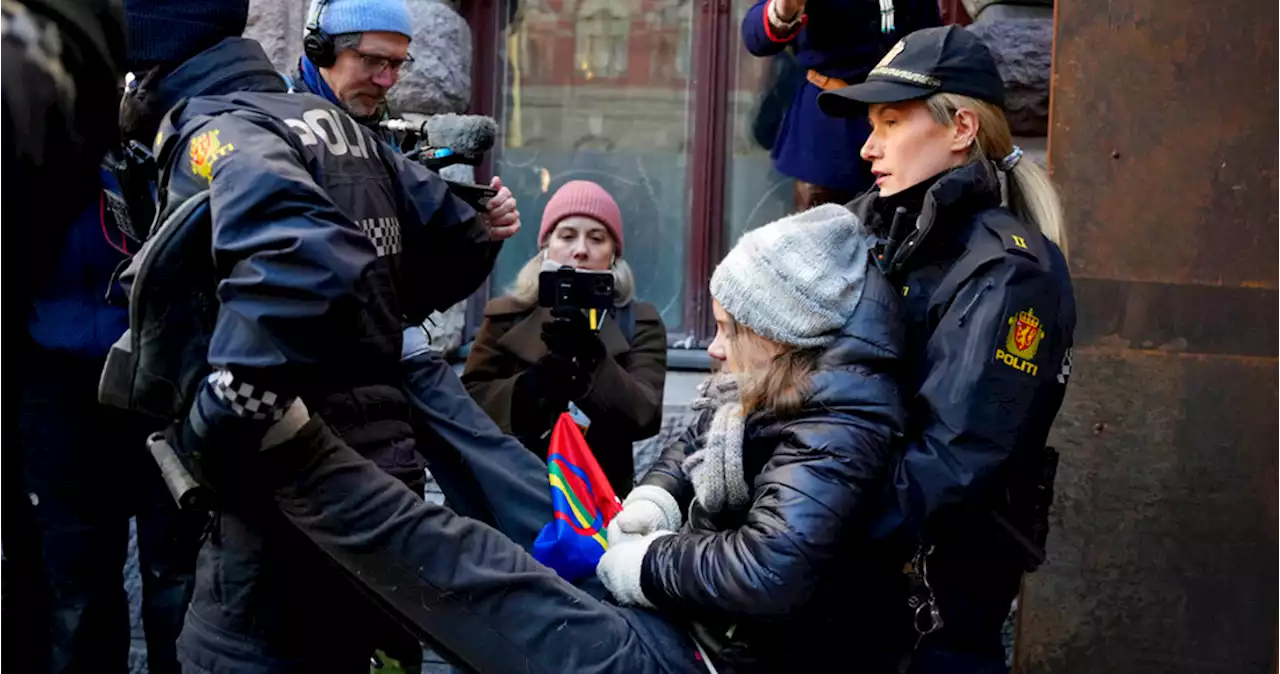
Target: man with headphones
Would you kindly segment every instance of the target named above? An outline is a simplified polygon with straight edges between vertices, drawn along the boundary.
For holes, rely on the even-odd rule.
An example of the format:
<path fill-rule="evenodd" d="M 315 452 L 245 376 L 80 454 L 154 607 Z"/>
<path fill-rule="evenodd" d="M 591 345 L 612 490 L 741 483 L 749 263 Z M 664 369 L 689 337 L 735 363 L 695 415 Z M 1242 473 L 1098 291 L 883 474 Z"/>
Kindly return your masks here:
<path fill-rule="evenodd" d="M 357 121 L 371 128 L 391 144 L 399 147 L 404 140 L 389 130 L 379 128 L 376 123 L 390 117 L 387 102 L 388 91 L 397 83 L 403 67 L 413 60 L 409 52 L 412 30 L 411 16 L 404 0 L 312 0 L 304 37 L 304 51 L 291 83 L 293 90 L 316 94 L 342 107 Z"/>

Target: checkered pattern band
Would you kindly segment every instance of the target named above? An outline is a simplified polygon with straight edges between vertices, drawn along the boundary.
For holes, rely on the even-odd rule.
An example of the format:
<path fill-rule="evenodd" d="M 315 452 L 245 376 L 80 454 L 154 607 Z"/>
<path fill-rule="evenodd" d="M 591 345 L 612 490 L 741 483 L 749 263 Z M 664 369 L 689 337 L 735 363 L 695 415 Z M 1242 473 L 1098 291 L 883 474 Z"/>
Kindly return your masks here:
<path fill-rule="evenodd" d="M 396 254 L 402 252 L 402 243 L 401 228 L 397 218 L 393 217 L 385 218 L 371 218 L 358 221 L 361 228 L 374 244 L 378 256 L 382 257 Z"/>
<path fill-rule="evenodd" d="M 293 400 L 280 396 L 274 392 L 256 387 L 251 384 L 236 380 L 230 371 L 220 370 L 210 375 L 209 381 L 213 386 L 216 395 L 227 403 L 237 415 L 248 418 L 277 421 L 281 419 Z"/>

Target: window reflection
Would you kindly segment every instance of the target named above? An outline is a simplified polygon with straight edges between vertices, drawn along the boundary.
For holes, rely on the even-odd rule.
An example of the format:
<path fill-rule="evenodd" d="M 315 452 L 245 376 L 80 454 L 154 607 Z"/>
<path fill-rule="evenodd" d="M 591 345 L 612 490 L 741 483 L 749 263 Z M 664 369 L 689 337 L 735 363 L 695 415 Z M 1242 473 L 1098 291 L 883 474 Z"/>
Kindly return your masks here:
<path fill-rule="evenodd" d="M 745 232 L 787 215 L 793 210 L 793 180 L 774 170 L 768 145 L 772 139 L 760 138 L 768 127 L 766 116 L 784 113 L 784 110 L 762 109 L 775 77 L 787 65 L 781 60 L 793 58 L 787 50 L 772 59 L 753 57 L 741 42 L 740 27 L 748 9 L 754 4 L 754 0 L 733 0 L 733 27 L 730 53 L 733 60 L 732 79 L 728 104 L 729 144 L 726 182 L 725 241 L 729 247 Z"/>
<path fill-rule="evenodd" d="M 627 53 L 630 31 L 630 18 L 627 8 L 629 3 L 606 0 L 587 0 L 578 8 L 575 35 L 575 65 L 581 77 L 588 81 L 598 78 L 619 78 L 627 73 Z"/>
<path fill-rule="evenodd" d="M 615 197 L 623 212 L 626 241 L 625 254 L 637 276 L 638 296 L 657 305 L 668 327 L 678 332 L 682 322 L 689 198 L 688 190 L 691 42 L 692 0 L 524 0 L 507 28 L 501 93 L 503 143 L 495 154 L 495 170 L 518 197 L 526 228 L 505 246 L 494 271 L 493 294 L 501 294 L 536 249 L 537 230 L 545 200 L 562 184 L 575 178 L 597 181 Z"/>

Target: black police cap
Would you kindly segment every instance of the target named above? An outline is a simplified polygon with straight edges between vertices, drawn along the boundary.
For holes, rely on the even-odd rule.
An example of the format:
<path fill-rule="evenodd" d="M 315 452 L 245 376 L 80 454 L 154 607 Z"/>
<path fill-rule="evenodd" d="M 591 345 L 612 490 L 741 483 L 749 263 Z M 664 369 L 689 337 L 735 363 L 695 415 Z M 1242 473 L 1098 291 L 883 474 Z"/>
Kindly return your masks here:
<path fill-rule="evenodd" d="M 870 72 L 864 82 L 820 94 L 818 100 L 821 111 L 832 117 L 865 116 L 869 104 L 898 102 L 922 99 L 938 93 L 953 93 L 967 96 L 1003 107 L 1005 100 L 1004 84 L 991 51 L 977 36 L 960 26 L 950 25 L 916 31 L 903 37 Z"/>

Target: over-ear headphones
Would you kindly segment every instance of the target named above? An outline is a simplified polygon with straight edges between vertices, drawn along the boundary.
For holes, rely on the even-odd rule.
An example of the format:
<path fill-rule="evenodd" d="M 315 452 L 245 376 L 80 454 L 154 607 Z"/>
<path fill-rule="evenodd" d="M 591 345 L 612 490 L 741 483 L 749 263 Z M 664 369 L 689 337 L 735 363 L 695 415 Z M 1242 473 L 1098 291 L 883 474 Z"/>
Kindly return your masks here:
<path fill-rule="evenodd" d="M 326 68 L 333 66 L 337 57 L 333 38 L 321 28 L 321 18 L 329 0 L 318 0 L 316 11 L 303 42 L 304 53 L 317 67 Z"/>

